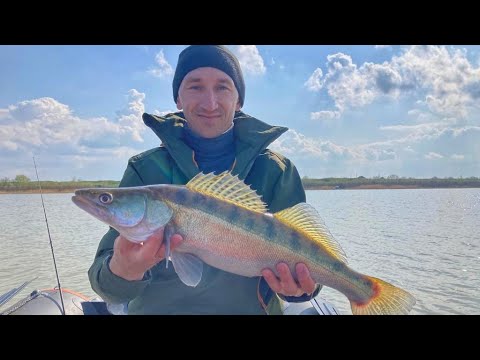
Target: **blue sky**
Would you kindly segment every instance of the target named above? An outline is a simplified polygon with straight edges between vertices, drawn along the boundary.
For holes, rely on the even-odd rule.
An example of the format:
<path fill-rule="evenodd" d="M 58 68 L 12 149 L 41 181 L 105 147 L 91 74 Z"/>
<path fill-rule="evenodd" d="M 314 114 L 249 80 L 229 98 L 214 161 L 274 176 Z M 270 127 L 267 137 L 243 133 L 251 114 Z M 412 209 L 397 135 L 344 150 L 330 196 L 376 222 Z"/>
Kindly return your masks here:
<path fill-rule="evenodd" d="M 246 96 L 243 111 L 268 123 L 289 127 L 288 131 L 270 147 L 293 160 L 302 176 L 319 177 L 387 176 L 392 174 L 409 177 L 480 177 L 480 46 L 392 46 L 234 45 L 229 47 L 238 56 L 243 68 L 246 84 Z M 142 112 L 160 114 L 176 110 L 172 95 L 171 83 L 178 56 L 184 45 L 126 46 L 38 46 L 0 46 L 0 178 L 24 174 L 34 179 L 32 156 L 36 157 L 40 177 L 45 180 L 98 179 L 120 179 L 130 156 L 159 145 L 159 140 L 141 121 Z"/>

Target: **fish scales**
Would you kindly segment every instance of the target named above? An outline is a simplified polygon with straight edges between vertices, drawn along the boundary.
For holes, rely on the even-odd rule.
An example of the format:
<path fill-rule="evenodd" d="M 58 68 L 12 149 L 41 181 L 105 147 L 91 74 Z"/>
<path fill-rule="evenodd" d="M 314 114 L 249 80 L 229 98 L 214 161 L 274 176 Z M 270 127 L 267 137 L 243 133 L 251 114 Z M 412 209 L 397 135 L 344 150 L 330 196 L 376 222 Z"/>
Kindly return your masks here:
<path fill-rule="evenodd" d="M 354 314 L 407 314 L 416 302 L 415 298 L 404 290 L 377 278 L 362 274 L 350 268 L 346 263 L 346 256 L 326 227 L 315 209 L 304 202 L 273 214 L 268 213 L 265 205 L 256 193 L 235 176 L 227 172 L 219 175 L 209 174 L 198 174 L 186 186 L 170 185 L 154 185 L 126 188 L 104 189 L 79 189 L 71 199 L 82 209 L 118 230 L 121 235 L 133 242 L 141 242 L 163 227 L 168 225 L 170 234 L 174 232 L 182 235 L 183 240 L 170 255 L 179 278 L 188 286 L 197 286 L 202 276 L 203 263 L 243 276 L 261 276 L 261 271 L 266 268 L 275 269 L 279 261 L 289 264 L 292 275 L 296 278 L 295 267 L 296 263 L 305 263 L 315 282 L 336 289 L 348 297 Z"/>

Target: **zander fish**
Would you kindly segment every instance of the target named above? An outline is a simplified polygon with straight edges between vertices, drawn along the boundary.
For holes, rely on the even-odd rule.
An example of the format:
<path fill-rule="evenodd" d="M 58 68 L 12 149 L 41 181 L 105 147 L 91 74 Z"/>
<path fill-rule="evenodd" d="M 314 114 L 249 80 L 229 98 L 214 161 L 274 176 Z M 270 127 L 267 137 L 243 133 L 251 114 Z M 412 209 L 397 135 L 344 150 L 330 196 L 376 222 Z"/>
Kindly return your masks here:
<path fill-rule="evenodd" d="M 316 283 L 336 289 L 349 299 L 353 314 L 407 314 L 416 302 L 415 298 L 406 291 L 379 279 L 359 273 L 348 267 L 345 254 L 324 224 L 316 210 L 307 203 L 300 203 L 288 209 L 272 214 L 267 211 L 267 207 L 259 195 L 236 176 L 225 172 L 219 175 L 200 173 L 184 186 L 164 184 L 134 187 L 79 189 L 71 199 L 77 206 L 116 229 L 121 235 L 133 242 L 142 242 L 160 228 L 165 226 L 165 239 L 167 247 L 167 267 L 169 256 L 179 277 L 187 286 L 195 286 L 201 281 L 203 262 L 225 271 L 248 277 L 261 276 L 261 269 L 274 268 L 278 262 L 287 262 L 295 279 L 295 263 L 304 262 Z M 184 240 L 170 255 L 169 249 L 169 239 L 174 232 L 182 235 Z"/>

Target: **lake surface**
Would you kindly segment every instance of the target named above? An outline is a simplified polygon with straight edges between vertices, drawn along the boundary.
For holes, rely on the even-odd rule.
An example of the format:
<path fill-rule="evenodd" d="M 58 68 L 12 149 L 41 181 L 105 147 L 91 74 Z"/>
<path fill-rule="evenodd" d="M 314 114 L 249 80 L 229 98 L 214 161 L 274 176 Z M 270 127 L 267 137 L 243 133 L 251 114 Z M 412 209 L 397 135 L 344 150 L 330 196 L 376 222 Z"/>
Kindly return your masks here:
<path fill-rule="evenodd" d="M 307 191 L 307 201 L 317 208 L 330 231 L 346 252 L 350 267 L 359 272 L 382 279 L 410 291 L 418 300 L 411 314 L 480 314 L 480 189 L 410 189 L 406 190 L 351 190 Z M 40 194 L 0 194 L 0 295 L 34 277 L 38 278 L 0 310 L 29 294 L 34 289 L 52 288 L 57 285 Z M 97 296 L 90 287 L 87 272 L 93 260 L 99 241 L 108 227 L 74 205 L 70 199 L 72 194 L 43 194 L 61 285 L 91 297 Z M 352 314 L 345 295 L 326 287 L 321 290 L 323 297 L 335 304 L 343 314 Z"/>

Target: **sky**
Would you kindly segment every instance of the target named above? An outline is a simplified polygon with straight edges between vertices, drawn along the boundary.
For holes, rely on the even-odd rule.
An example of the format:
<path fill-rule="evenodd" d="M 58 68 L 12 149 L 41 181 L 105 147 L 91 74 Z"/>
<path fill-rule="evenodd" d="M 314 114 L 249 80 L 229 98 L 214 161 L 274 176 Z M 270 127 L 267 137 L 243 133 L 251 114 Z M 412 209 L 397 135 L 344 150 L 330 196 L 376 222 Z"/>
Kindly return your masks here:
<path fill-rule="evenodd" d="M 357 45 L 353 46 L 309 45 L 227 45 L 238 57 L 243 70 L 246 86 L 244 112 L 270 124 L 288 127 L 288 131 L 269 147 L 293 160 L 302 177 L 369 177 L 394 175 L 415 178 L 480 176 L 480 46 L 437 46 Z M 34 155 L 41 180 L 120 180 L 130 157 L 159 145 L 160 141 L 143 122 L 141 116 L 144 112 L 160 115 L 177 110 L 172 95 L 172 79 L 179 54 L 186 45 L 132 45 L 12 46 L 0 45 L 0 179 L 23 174 L 35 180 Z"/>

